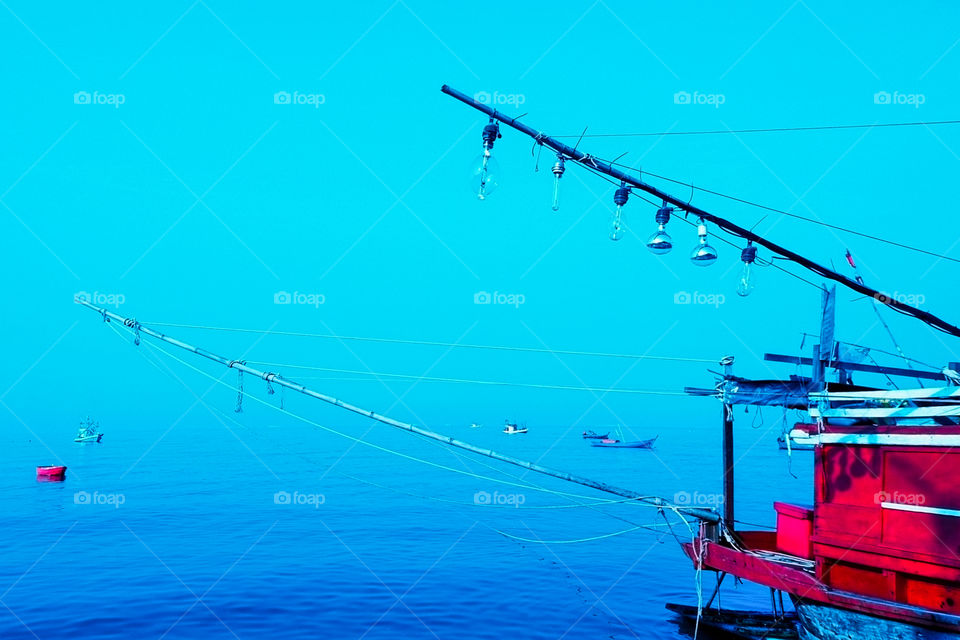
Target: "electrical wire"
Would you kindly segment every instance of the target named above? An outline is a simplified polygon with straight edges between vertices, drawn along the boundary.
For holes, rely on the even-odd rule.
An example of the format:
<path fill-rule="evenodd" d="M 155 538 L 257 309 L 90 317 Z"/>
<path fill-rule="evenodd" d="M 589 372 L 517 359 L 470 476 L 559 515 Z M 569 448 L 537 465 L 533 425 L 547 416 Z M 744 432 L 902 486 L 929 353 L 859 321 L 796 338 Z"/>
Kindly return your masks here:
<path fill-rule="evenodd" d="M 765 262 L 765 266 L 771 266 L 817 289 L 822 289 L 822 286 L 804 278 L 778 265 L 772 261 L 761 261 L 757 260 L 758 265 Z M 605 175 L 581 163 L 575 162 L 574 165 L 582 168 L 614 185 L 619 186 L 617 182 Z M 653 206 L 659 208 L 661 205 L 633 190 L 632 195 Z M 722 236 L 715 234 L 715 238 L 739 250 L 743 249 Z M 698 226 L 685 217 L 680 217 L 681 220 L 693 226 Z M 628 168 L 633 169 L 627 165 L 619 165 Z"/>
<path fill-rule="evenodd" d="M 911 247 L 877 237 L 864 234 L 843 228 L 837 227 L 840 230 L 846 231 L 885 243 L 919 252 L 950 261 L 956 262 L 960 262 L 960 260 L 913 247 Z M 904 316 L 919 320 L 930 327 L 947 335 L 957 337 L 957 334 L 946 329 L 930 321 L 891 305 L 886 305 L 891 309 Z M 818 289 L 823 289 L 823 287 L 785 269 L 771 261 L 767 264 Z M 577 166 L 580 166 L 597 175 L 602 175 L 602 174 L 584 165 L 579 159 L 571 158 Z M 677 183 L 686 185 L 694 189 L 699 189 L 694 185 L 666 178 L 663 178 Z M 638 194 L 638 197 L 654 206 L 661 206 Z M 763 208 L 768 208 L 764 205 L 761 205 L 744 200 L 742 202 Z M 736 247 L 736 245 L 727 241 L 721 236 L 715 234 L 715 237 Z M 603 177 L 609 182 L 613 184 L 618 184 L 604 175 Z M 807 220 L 819 224 L 828 224 L 812 219 Z M 809 266 L 806 267 L 816 273 L 821 273 Z M 661 177 L 649 172 L 643 172 L 656 177 Z M 788 215 L 799 216 L 785 212 L 780 212 Z M 717 195 L 726 196 L 717 192 L 713 192 Z M 629 169 L 628 165 L 620 165 Z M 776 213 L 781 211 L 773 209 Z M 730 198 L 737 200 L 731 196 Z"/>
<path fill-rule="evenodd" d="M 598 393 L 626 393 L 648 395 L 668 395 L 687 396 L 683 391 L 587 387 L 530 383 L 519 383 L 499 381 L 421 376 L 407 374 L 381 373 L 371 371 L 343 369 L 248 360 L 248 364 L 252 364 L 280 369 L 297 369 L 390 378 L 428 382 L 469 384 L 498 386 L 507 386 L 528 388 L 573 391 L 588 391 Z"/>
<path fill-rule="evenodd" d="M 666 523 L 661 525 L 639 525 L 623 530 L 606 534 L 584 538 L 568 540 L 545 540 L 518 536 L 496 529 L 492 529 L 499 535 L 515 540 L 528 543 L 549 545 L 556 544 L 574 544 L 594 541 L 622 535 L 643 529 L 657 531 L 659 527 L 667 527 Z"/>
<path fill-rule="evenodd" d="M 549 349 L 545 348 L 459 343 L 453 343 L 434 341 L 340 335 L 329 333 L 315 333 L 280 331 L 262 329 L 223 327 L 177 323 L 144 321 L 138 324 L 154 327 L 168 327 L 192 329 L 294 337 L 304 337 L 352 341 L 429 346 L 451 348 L 480 349 L 503 351 L 579 356 L 621 358 L 640 360 L 650 360 L 716 364 L 716 360 L 712 359 L 617 353 Z"/>
<path fill-rule="evenodd" d="M 249 395 L 250 400 L 317 428 L 364 446 L 408 460 L 454 473 L 505 485 L 570 498 L 597 501 L 596 497 L 549 489 L 529 483 L 513 482 L 447 466 L 382 446 L 323 425 L 310 419 L 274 405 L 254 395 Z M 142 342 L 150 348 L 163 354 L 182 365 L 210 380 L 216 385 L 232 389 L 234 388 L 231 384 L 193 365 L 151 341 Z M 639 503 L 640 497 L 630 499 L 637 505 L 659 510 L 668 509 L 678 513 L 679 506 L 668 503 L 660 499 L 659 503 Z M 123 339 L 122 335 L 111 322 L 108 326 Z M 133 333 L 133 329 L 123 326 L 122 328 L 129 333 Z"/>
<path fill-rule="evenodd" d="M 896 358 L 906 359 L 935 371 L 939 372 L 942 368 L 914 358 L 887 351 L 875 347 L 844 341 L 838 341 L 842 344 L 854 347 L 871 350 L 872 351 Z M 803 336 L 815 338 L 819 338 L 819 335 L 806 332 L 802 332 Z"/>
<path fill-rule="evenodd" d="M 806 216 L 779 209 L 696 185 L 647 171 L 642 171 L 643 174 L 659 179 L 736 202 L 818 225 L 853 235 L 926 255 L 951 262 L 960 263 L 960 259 L 884 238 Z M 628 165 L 612 161 L 603 160 L 608 164 L 628 169 L 633 169 Z"/>
<path fill-rule="evenodd" d="M 734 130 L 729 129 L 719 130 L 684 131 L 645 132 L 625 133 L 611 133 L 564 135 L 551 136 L 555 138 L 609 138 L 632 137 L 673 136 L 697 135 L 738 134 L 782 132 L 816 131 L 862 129 L 925 126 L 934 126 L 960 124 L 960 120 L 945 120 L 941 121 L 913 122 L 841 125 L 804 126 L 794 127 L 759 128 Z"/>
<path fill-rule="evenodd" d="M 823 287 L 780 266 L 771 260 L 767 261 L 758 259 L 754 262 L 763 266 L 770 266 L 807 284 L 821 291 Z M 737 249 L 742 251 L 742 247 L 737 246 L 735 243 L 715 233 L 714 236 L 717 240 Z M 681 216 L 680 220 L 692 226 L 697 226 L 697 224 Z"/>

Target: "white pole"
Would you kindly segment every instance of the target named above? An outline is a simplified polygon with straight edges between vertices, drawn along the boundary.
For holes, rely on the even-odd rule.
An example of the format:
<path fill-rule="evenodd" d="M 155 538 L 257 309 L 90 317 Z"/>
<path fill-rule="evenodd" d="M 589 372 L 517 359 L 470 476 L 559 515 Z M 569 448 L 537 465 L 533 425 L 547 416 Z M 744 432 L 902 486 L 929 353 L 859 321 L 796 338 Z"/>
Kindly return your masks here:
<path fill-rule="evenodd" d="M 553 469 L 472 445 L 432 431 L 393 419 L 312 390 L 298 383 L 286 379 L 274 373 L 260 371 L 248 366 L 241 361 L 229 359 L 163 334 L 140 324 L 134 318 L 126 318 L 96 306 L 78 297 L 75 301 L 99 313 L 105 321 L 117 321 L 144 334 L 191 352 L 216 362 L 308 396 L 397 428 L 405 430 L 446 444 L 546 475 L 631 499 L 641 503 L 664 507 L 712 523 L 719 523 L 719 515 L 710 510 L 676 506 L 662 498 L 643 494 Z"/>

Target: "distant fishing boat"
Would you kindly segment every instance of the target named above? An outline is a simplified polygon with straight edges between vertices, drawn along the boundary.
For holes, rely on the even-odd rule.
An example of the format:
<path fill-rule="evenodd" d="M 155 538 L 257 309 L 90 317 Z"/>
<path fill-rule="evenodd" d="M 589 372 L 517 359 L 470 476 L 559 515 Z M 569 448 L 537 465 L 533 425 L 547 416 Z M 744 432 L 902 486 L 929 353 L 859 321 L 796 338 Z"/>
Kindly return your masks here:
<path fill-rule="evenodd" d="M 476 423 L 472 423 L 470 426 L 470 428 L 480 428 L 483 426 L 480 424 Z"/>
<path fill-rule="evenodd" d="M 517 424 L 506 421 L 504 427 L 502 431 L 506 434 L 525 434 L 528 430 L 526 426 L 520 427 Z"/>
<path fill-rule="evenodd" d="M 37 477 L 43 479 L 62 478 L 65 474 L 67 467 L 63 466 L 51 465 L 53 466 L 37 466 L 36 471 Z"/>
<path fill-rule="evenodd" d="M 616 438 L 610 438 L 609 434 L 605 436 L 596 436 L 592 438 L 590 444 L 595 447 L 651 449 L 659 436 L 654 437 L 653 439 L 638 441 L 623 441 L 622 427 L 616 427 Z"/>
<path fill-rule="evenodd" d="M 618 448 L 652 449 L 658 436 L 652 439 L 640 441 L 623 441 L 609 438 L 597 439 L 592 440 L 590 444 L 595 447 Z"/>
<path fill-rule="evenodd" d="M 101 440 L 103 435 L 100 431 L 99 424 L 88 417 L 82 420 L 81 421 L 79 430 L 74 440 L 75 442 L 86 443 L 99 443 Z"/>
<path fill-rule="evenodd" d="M 599 434 L 591 430 L 583 431 L 583 439 L 605 439 L 609 438 L 609 432 L 606 434 Z"/>

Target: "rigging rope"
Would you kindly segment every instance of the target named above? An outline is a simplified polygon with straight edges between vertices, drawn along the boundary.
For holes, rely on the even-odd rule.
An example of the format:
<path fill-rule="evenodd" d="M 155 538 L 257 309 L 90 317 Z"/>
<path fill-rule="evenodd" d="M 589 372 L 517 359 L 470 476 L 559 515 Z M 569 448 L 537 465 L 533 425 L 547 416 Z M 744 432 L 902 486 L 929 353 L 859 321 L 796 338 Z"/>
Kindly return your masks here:
<path fill-rule="evenodd" d="M 935 366 L 912 357 L 905 356 L 874 347 L 850 342 L 837 340 L 838 343 L 872 351 L 896 358 L 902 358 L 923 366 L 933 371 L 940 371 L 942 367 Z M 802 331 L 801 336 L 819 339 L 820 335 Z"/>
<path fill-rule="evenodd" d="M 595 496 L 588 496 L 538 487 L 534 485 L 513 482 L 465 471 L 406 454 L 350 435 L 320 424 L 307 418 L 278 407 L 255 396 L 249 396 L 252 400 L 322 430 L 354 442 L 401 458 L 420 463 L 454 473 L 501 484 L 556 495 L 588 500 L 596 500 Z M 145 341 L 147 346 L 167 356 L 173 360 L 213 381 L 217 384 L 229 388 L 231 385 L 182 359 L 150 341 Z M 647 505 L 638 502 L 639 505 L 660 508 L 656 505 Z M 672 509 L 677 507 L 666 505 L 662 505 Z M 115 330 L 113 322 L 109 324 Z M 640 500 L 637 498 L 630 501 Z"/>
<path fill-rule="evenodd" d="M 337 335 L 330 333 L 318 333 L 279 331 L 273 330 L 185 324 L 179 323 L 145 322 L 144 324 L 155 327 L 167 327 L 256 334 L 295 337 L 303 337 L 352 341 L 458 348 L 521 352 L 579 356 L 621 358 L 641 360 L 652 360 L 715 364 L 715 359 L 661 356 L 642 354 L 636 354 L 563 350 L 543 348 L 444 342 L 434 341 Z"/>
<path fill-rule="evenodd" d="M 822 289 L 821 286 L 794 273 L 780 266 L 771 260 L 766 262 L 766 266 L 771 266 L 790 276 L 795 278 L 818 289 Z M 580 167 L 616 186 L 619 184 L 604 174 L 583 165 L 575 164 L 575 166 Z M 637 192 L 633 192 L 633 196 L 638 198 L 651 205 L 658 208 L 662 206 Z M 743 248 L 721 235 L 715 234 L 714 237 L 728 245 L 736 248 L 739 250 Z M 689 220 L 684 216 L 680 216 L 680 220 L 695 227 L 698 225 Z M 761 260 L 756 260 L 757 264 L 760 264 Z M 629 168 L 633 169 L 625 165 L 620 165 Z M 651 173 L 650 175 L 657 176 Z M 692 187 L 694 185 L 687 185 Z"/>
<path fill-rule="evenodd" d="M 833 224 L 814 218 L 779 209 L 696 185 L 644 170 L 643 174 L 736 202 L 818 225 L 900 248 L 912 251 L 940 259 L 960 263 L 960 259 L 920 248 L 913 245 L 898 242 L 838 225 Z M 617 166 L 629 169 L 634 169 L 629 165 L 613 161 L 604 161 L 613 166 Z M 657 208 L 662 205 L 643 199 Z"/>
<path fill-rule="evenodd" d="M 336 473 L 351 480 L 386 490 L 420 499 L 464 506 L 484 508 L 502 508 L 514 510 L 537 510 L 556 509 L 589 508 L 596 505 L 621 504 L 633 501 L 629 499 L 619 500 L 602 500 L 591 503 L 577 503 L 571 504 L 518 506 L 514 505 L 482 504 L 448 499 L 414 493 L 381 484 L 342 472 L 336 470 Z M 636 528 L 643 528 L 641 524 Z"/>
<path fill-rule="evenodd" d="M 645 132 L 627 133 L 611 133 L 564 135 L 551 136 L 555 138 L 584 138 L 632 137 L 702 135 L 762 133 L 837 130 L 883 128 L 945 125 L 960 124 L 960 120 L 944 120 L 940 121 L 912 122 L 863 124 L 786 127 L 745 129 L 735 130 L 727 129 L 721 130 L 681 131 Z"/>
<path fill-rule="evenodd" d="M 421 382 L 430 382 L 503 386 L 571 391 L 588 391 L 596 393 L 623 393 L 652 395 L 688 396 L 685 392 L 680 391 L 590 387 L 497 381 L 423 376 L 405 374 L 383 373 L 370 371 L 330 368 L 305 365 L 297 365 L 252 360 L 248 363 L 263 366 L 318 371 L 410 380 Z M 341 380 L 350 381 L 349 377 Z M 300 379 L 312 379 L 308 377 Z"/>
<path fill-rule="evenodd" d="M 242 407 L 243 395 L 243 370 L 238 370 L 238 392 L 235 413 L 242 413 L 243 411 Z"/>
<path fill-rule="evenodd" d="M 665 523 L 658 525 L 639 525 L 620 531 L 586 538 L 567 540 L 552 540 L 532 539 L 514 535 L 497 529 L 492 529 L 499 535 L 522 542 L 541 544 L 574 544 L 604 539 L 622 535 L 643 529 L 658 531 L 657 527 L 666 527 Z"/>
<path fill-rule="evenodd" d="M 596 500 L 590 503 L 578 502 L 570 495 L 563 496 L 575 504 L 555 505 L 535 505 L 519 507 L 514 505 L 480 505 L 476 502 L 472 503 L 450 500 L 433 496 L 423 496 L 363 479 L 337 470 L 337 474 L 358 482 L 422 499 L 468 506 L 487 506 L 529 510 L 576 508 L 588 508 L 601 514 L 634 525 L 631 529 L 581 540 L 548 542 L 558 544 L 580 542 L 616 536 L 640 529 L 644 529 L 657 532 L 657 527 L 669 526 L 669 523 L 662 525 L 639 525 L 617 515 L 608 513 L 597 508 L 598 505 L 621 504 L 636 502 L 632 499 L 614 500 Z M 213 411 L 234 424 L 250 431 L 244 424 L 215 408 L 209 408 Z M 471 460 L 500 473 L 518 479 L 519 477 L 479 460 Z M 312 464 L 318 463 L 307 458 L 298 452 L 292 451 L 281 445 L 282 449 Z M 459 459 L 463 460 L 457 452 L 428 440 L 430 444 L 449 452 Z M 557 493 L 530 483 L 529 488 L 540 489 L 549 493 Z M 515 537 L 487 526 L 494 531 L 508 537 Z M 123 340 L 123 335 L 112 326 L 115 333 Z M 144 356 L 150 363 L 159 369 L 155 362 Z M 641 506 L 649 506 L 638 503 Z"/>
<path fill-rule="evenodd" d="M 823 287 L 811 281 L 782 267 L 775 262 L 771 260 L 765 262 L 764 266 L 770 266 L 819 290 L 823 290 Z M 715 234 L 713 237 L 726 244 L 739 250 L 743 249 L 723 236 Z M 680 220 L 696 228 L 697 224 L 683 217 L 679 217 Z M 761 260 L 757 259 L 755 264 L 761 264 Z"/>

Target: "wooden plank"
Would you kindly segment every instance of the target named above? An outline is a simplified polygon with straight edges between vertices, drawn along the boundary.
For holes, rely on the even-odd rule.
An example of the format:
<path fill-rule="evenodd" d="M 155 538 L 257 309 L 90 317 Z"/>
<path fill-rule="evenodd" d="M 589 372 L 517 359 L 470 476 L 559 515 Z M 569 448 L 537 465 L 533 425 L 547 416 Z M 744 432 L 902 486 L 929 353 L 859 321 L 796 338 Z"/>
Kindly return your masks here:
<path fill-rule="evenodd" d="M 897 408 L 885 407 L 843 407 L 821 410 L 811 406 L 809 410 L 810 415 L 815 418 L 821 416 L 825 418 L 838 417 L 879 418 L 918 418 L 939 417 L 960 416 L 960 404 L 952 405 L 917 407 L 901 407 Z"/>
<path fill-rule="evenodd" d="M 863 391 L 842 391 L 810 394 L 811 402 L 821 399 L 831 401 L 874 399 L 903 399 L 946 398 L 960 398 L 960 387 L 956 386 L 925 388 L 915 389 Z"/>
<path fill-rule="evenodd" d="M 814 445 L 831 444 L 876 446 L 879 445 L 949 447 L 960 447 L 960 434 L 917 434 L 871 433 L 860 434 L 844 433 L 833 433 L 809 434 L 800 430 L 794 430 L 789 434 L 794 443 Z"/>
<path fill-rule="evenodd" d="M 903 368 L 872 365 L 841 361 L 832 361 L 827 363 L 830 368 L 839 368 L 849 371 L 857 371 L 877 373 L 914 378 L 918 378 L 943 381 L 947 379 L 941 372 L 932 372 Z M 768 361 L 810 366 L 814 361 L 810 358 L 766 353 L 763 358 Z"/>

